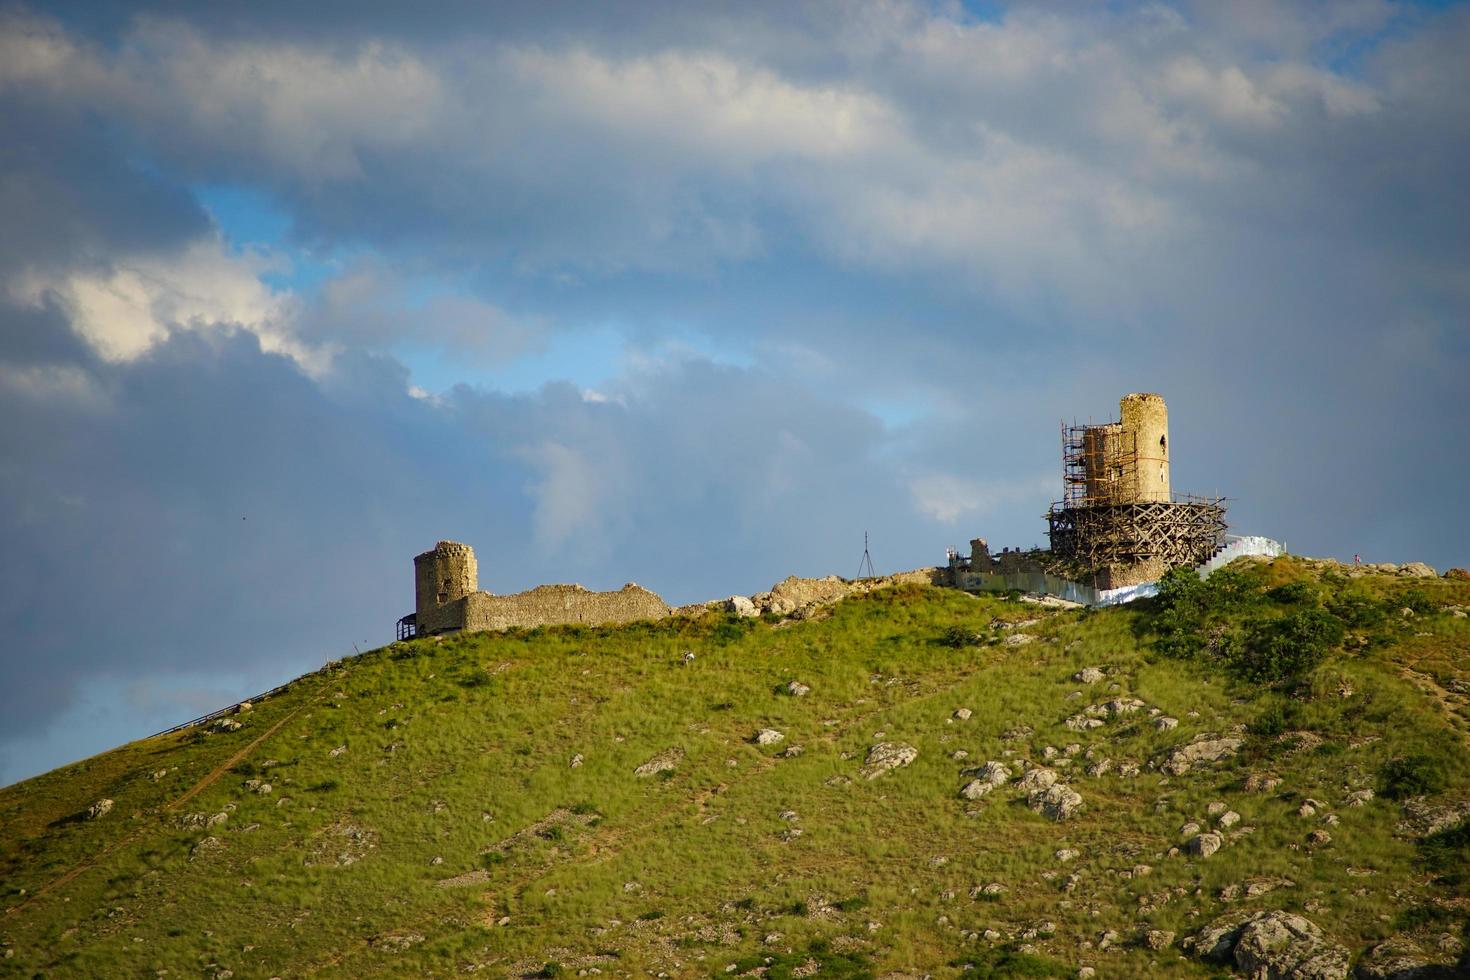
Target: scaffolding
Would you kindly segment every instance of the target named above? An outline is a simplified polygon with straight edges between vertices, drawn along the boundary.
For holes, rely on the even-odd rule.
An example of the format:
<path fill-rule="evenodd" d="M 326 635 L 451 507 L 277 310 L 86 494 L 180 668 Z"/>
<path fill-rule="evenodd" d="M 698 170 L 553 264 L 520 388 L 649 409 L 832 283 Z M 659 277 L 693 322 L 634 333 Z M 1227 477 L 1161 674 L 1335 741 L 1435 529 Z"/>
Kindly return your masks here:
<path fill-rule="evenodd" d="M 1226 529 L 1224 497 L 1179 496 L 1169 501 L 1155 501 L 1109 504 L 1072 504 L 1065 500 L 1053 504 L 1047 515 L 1052 553 L 1056 558 L 1095 570 L 1141 566 L 1169 568 L 1205 562 L 1223 545 Z"/>

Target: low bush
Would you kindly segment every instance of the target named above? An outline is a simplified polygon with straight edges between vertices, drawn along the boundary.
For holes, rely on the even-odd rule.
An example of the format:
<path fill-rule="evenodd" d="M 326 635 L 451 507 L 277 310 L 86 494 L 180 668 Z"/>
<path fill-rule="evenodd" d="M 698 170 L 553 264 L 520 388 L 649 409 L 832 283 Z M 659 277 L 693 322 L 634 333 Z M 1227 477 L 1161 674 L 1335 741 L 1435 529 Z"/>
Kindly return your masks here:
<path fill-rule="evenodd" d="M 1448 783 L 1448 774 L 1444 761 L 1437 757 L 1425 754 L 1419 754 L 1392 760 L 1384 765 L 1380 771 L 1380 794 L 1393 799 L 1399 799 L 1436 793 L 1443 789 Z"/>

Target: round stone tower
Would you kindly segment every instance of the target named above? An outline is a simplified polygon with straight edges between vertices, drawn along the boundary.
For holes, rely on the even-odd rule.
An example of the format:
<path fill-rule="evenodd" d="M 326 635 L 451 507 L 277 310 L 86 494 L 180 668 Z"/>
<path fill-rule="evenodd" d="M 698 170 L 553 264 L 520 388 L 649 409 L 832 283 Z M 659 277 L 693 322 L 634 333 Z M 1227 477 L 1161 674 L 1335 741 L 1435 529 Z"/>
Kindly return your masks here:
<path fill-rule="evenodd" d="M 1162 396 L 1151 393 L 1130 393 L 1120 400 L 1120 414 L 1125 449 L 1130 443 L 1136 453 L 1137 467 L 1136 492 L 1131 499 L 1138 502 L 1167 502 L 1171 499 L 1168 444 L 1168 428 L 1167 407 Z"/>
<path fill-rule="evenodd" d="M 420 630 L 424 631 L 438 621 L 438 611 L 445 605 L 477 591 L 477 564 L 473 549 L 469 545 L 450 541 L 439 541 L 433 549 L 414 557 L 416 585 L 416 615 Z"/>

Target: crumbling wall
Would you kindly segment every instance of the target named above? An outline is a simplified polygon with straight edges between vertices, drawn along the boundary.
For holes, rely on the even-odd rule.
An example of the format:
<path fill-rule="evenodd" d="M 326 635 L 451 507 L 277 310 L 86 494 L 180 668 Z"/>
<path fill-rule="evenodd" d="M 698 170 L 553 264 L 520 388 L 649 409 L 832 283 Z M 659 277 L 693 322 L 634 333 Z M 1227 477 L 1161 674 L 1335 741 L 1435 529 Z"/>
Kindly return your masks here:
<path fill-rule="evenodd" d="M 506 596 L 477 592 L 465 598 L 458 628 L 472 631 L 573 624 L 590 625 L 607 625 L 665 618 L 671 611 L 657 594 L 630 583 L 616 592 L 594 592 L 574 584 L 543 585 L 522 593 Z"/>

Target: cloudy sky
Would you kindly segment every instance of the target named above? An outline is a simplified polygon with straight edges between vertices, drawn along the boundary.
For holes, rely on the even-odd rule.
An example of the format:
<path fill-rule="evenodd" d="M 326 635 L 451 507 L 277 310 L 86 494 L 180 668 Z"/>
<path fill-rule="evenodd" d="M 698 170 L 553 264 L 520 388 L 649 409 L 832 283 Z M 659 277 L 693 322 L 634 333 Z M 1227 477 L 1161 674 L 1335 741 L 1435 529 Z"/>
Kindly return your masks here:
<path fill-rule="evenodd" d="M 1108 418 L 1125 391 L 1160 391 L 1171 405 L 1175 489 L 1228 494 L 1235 531 L 1273 535 L 1299 553 L 1470 566 L 1470 523 L 1461 510 L 1470 478 L 1470 7 L 1380 0 L 1012 4 L 884 3 L 385 3 L 0 4 L 0 784 L 147 734 L 390 638 L 395 618 L 412 609 L 412 555 L 447 537 L 476 546 L 483 588 L 504 593 L 555 580 L 608 589 L 635 580 L 677 603 L 762 589 L 787 574 L 856 573 L 866 529 L 880 571 L 932 564 L 976 534 L 1003 546 L 1044 541 L 1043 509 L 1059 493 L 1058 420 Z"/>

